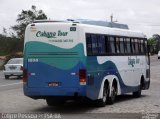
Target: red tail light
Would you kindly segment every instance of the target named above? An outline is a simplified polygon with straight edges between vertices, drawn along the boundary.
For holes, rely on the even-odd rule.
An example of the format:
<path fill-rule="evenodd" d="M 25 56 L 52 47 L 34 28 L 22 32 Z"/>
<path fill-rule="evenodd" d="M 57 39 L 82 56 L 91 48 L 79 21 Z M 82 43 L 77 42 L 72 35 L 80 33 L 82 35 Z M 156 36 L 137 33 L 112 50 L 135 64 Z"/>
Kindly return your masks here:
<path fill-rule="evenodd" d="M 23 68 L 23 82 L 27 82 L 28 77 L 28 73 L 27 69 Z"/>
<path fill-rule="evenodd" d="M 20 69 L 21 70 L 23 71 L 23 66 L 21 66 Z"/>
<path fill-rule="evenodd" d="M 80 69 L 79 72 L 80 85 L 86 85 L 86 69 Z"/>

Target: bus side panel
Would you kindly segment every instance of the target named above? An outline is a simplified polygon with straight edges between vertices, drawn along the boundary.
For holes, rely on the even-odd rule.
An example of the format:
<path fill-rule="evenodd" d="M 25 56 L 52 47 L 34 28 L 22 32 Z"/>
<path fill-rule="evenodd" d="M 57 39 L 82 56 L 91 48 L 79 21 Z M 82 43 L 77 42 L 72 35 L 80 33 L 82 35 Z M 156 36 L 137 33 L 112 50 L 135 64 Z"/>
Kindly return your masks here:
<path fill-rule="evenodd" d="M 118 69 L 116 65 L 113 61 L 109 60 L 105 60 L 107 61 L 102 64 L 99 64 L 97 60 L 97 57 L 95 56 L 89 56 L 87 59 L 87 68 L 88 74 L 87 74 L 88 76 L 87 95 L 90 99 L 94 100 L 98 99 L 99 93 L 100 93 L 101 85 L 103 81 L 104 77 L 108 76 L 109 75 L 115 75 L 118 79 L 120 87 L 121 93 L 122 94 L 130 92 L 137 91 L 139 87 L 139 83 L 132 85 L 129 83 L 126 84 L 124 83 L 124 77 L 121 77 L 121 71 L 119 70 Z M 126 80 L 131 80 L 129 79 L 125 79 Z M 141 79 L 137 79 L 135 80 L 139 80 Z"/>

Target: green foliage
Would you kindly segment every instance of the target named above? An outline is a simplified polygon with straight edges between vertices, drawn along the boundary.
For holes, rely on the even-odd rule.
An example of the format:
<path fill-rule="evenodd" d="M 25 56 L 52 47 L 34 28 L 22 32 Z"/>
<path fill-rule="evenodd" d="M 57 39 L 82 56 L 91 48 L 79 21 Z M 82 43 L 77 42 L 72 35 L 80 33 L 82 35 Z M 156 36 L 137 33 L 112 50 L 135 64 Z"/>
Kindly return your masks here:
<path fill-rule="evenodd" d="M 24 35 L 26 26 L 31 23 L 35 20 L 38 20 L 47 19 L 47 17 L 45 13 L 41 10 L 37 10 L 36 7 L 37 6 L 32 5 L 31 10 L 22 10 L 22 11 L 19 15 L 18 13 L 18 17 L 16 21 L 18 22 L 18 24 L 13 26 L 12 25 L 12 29 L 16 32 L 18 37 L 20 40 L 24 40 Z"/>
<path fill-rule="evenodd" d="M 149 38 L 148 40 L 148 44 L 152 46 L 155 45 L 156 45 L 157 42 L 155 38 L 151 37 L 153 38 Z"/>
<path fill-rule="evenodd" d="M 14 37 L 8 37 L 1 34 L 0 35 L 0 56 L 5 55 L 11 54 L 17 52 L 22 51 L 23 48 L 22 41 L 21 42 L 18 38 Z"/>
<path fill-rule="evenodd" d="M 5 62 L 7 62 L 10 58 L 17 57 L 22 57 L 22 54 L 17 54 L 17 52 L 21 52 L 23 51 L 24 37 L 25 29 L 27 25 L 31 23 L 35 20 L 38 20 L 47 19 L 47 17 L 43 11 L 42 10 L 38 10 L 37 11 L 36 6 L 33 5 L 30 10 L 22 10 L 22 11 L 19 15 L 18 13 L 18 17 L 16 21 L 18 22 L 18 24 L 11 27 L 17 35 L 16 37 L 14 34 L 14 33 L 9 34 L 8 36 L 8 32 L 7 31 L 4 27 L 3 30 L 3 34 L 4 35 L 0 34 L 0 56 L 6 56 L 6 58 Z M 2 67 L 4 66 L 0 66 L 0 69 L 4 68 Z M 10 38 L 9 36 L 10 35 Z"/>
<path fill-rule="evenodd" d="M 150 47 L 150 53 L 153 54 L 157 53 L 157 47 L 156 49 L 157 41 L 154 37 L 152 37 L 148 39 L 148 44 Z"/>
<path fill-rule="evenodd" d="M 5 56 L 5 61 L 1 62 L 3 61 L 0 61 L 0 70 L 1 70 L 5 67 L 3 66 L 10 58 L 17 57 L 22 57 L 22 54 L 18 52 L 22 52 L 23 48 L 23 41 L 17 38 L 12 36 L 13 37 L 8 37 L 4 35 L 0 34 L 0 56 Z"/>
<path fill-rule="evenodd" d="M 22 10 L 20 14 L 18 14 L 18 17 L 16 21 L 18 22 L 18 24 L 13 26 L 12 25 L 12 29 L 13 29 L 15 33 L 16 31 L 17 36 L 16 36 L 12 33 L 9 38 L 6 28 L 5 30 L 5 28 L 3 28 L 3 34 L 4 35 L 0 34 L 0 56 L 4 55 L 8 57 L 8 56 L 12 56 L 12 57 L 16 56 L 16 52 L 21 52 L 23 51 L 24 37 L 25 29 L 28 24 L 32 23 L 32 21 L 36 20 L 47 19 L 47 17 L 43 11 L 42 10 L 38 10 L 37 11 L 36 6 L 32 5 L 31 9 L 29 10 Z"/>

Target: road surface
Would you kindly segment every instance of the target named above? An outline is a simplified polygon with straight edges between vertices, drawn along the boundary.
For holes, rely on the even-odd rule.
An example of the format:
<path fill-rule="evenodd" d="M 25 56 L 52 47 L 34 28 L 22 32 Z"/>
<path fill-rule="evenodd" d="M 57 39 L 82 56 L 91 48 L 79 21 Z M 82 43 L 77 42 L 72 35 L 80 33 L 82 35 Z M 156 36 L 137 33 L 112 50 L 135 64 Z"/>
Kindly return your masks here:
<path fill-rule="evenodd" d="M 160 118 L 160 115 L 157 114 L 160 113 L 160 60 L 158 60 L 156 56 L 152 56 L 151 59 L 151 84 L 150 89 L 142 92 L 142 96 L 139 98 L 133 98 L 131 94 L 124 95 L 122 96 L 118 96 L 116 101 L 115 104 L 111 105 L 107 105 L 104 107 L 98 108 L 91 104 L 82 103 L 78 102 L 69 102 L 64 105 L 65 106 L 57 107 L 48 107 L 44 99 L 36 100 L 34 100 L 23 95 L 23 84 L 21 79 L 16 79 L 16 77 L 11 78 L 13 79 L 7 79 L 9 80 L 4 79 L 3 73 L 4 72 L 0 71 L 0 113 L 2 113 L 5 118 L 5 114 L 10 113 L 8 114 L 15 113 L 29 113 L 43 114 L 43 116 L 46 114 L 58 114 L 59 118 L 74 119 L 84 118 L 89 119 L 94 118 L 96 119 L 101 118 L 108 119 L 106 118 L 123 119 L 133 119 L 138 118 L 140 119 L 146 116 L 155 118 L 156 119 Z M 51 118 L 54 115 L 50 115 Z M 45 117 L 48 118 L 50 117 Z"/>

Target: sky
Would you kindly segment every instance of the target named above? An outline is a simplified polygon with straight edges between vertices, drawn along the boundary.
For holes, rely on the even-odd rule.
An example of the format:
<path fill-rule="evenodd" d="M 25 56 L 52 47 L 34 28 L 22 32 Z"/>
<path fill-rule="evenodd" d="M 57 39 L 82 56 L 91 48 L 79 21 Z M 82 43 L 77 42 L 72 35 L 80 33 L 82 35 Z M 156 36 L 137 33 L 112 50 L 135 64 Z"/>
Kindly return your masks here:
<path fill-rule="evenodd" d="M 31 9 L 31 6 L 34 5 L 36 6 L 38 10 L 43 10 L 44 12 L 48 17 L 48 18 L 53 20 L 56 19 L 64 20 L 67 19 L 88 19 L 97 20 L 110 21 L 110 16 L 113 15 L 113 21 L 118 21 L 118 23 L 123 23 L 128 25 L 131 30 L 140 31 L 147 35 L 147 37 L 151 37 L 154 34 L 160 34 L 160 0 L 0 0 L 0 33 L 3 33 L 3 28 L 5 28 L 9 31 L 10 31 L 10 27 L 16 24 L 17 15 L 21 13 L 22 10 L 27 10 Z"/>

